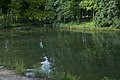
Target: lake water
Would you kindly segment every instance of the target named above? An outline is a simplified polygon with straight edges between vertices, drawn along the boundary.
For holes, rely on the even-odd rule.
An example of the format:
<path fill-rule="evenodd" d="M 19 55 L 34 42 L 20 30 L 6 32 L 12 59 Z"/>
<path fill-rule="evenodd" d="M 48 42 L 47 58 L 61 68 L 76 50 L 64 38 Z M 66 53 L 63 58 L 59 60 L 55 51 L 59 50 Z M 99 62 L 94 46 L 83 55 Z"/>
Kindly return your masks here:
<path fill-rule="evenodd" d="M 38 63 L 42 61 L 42 59 L 45 55 L 48 56 L 55 70 L 68 72 L 74 75 L 81 76 L 81 80 L 101 80 L 101 78 L 106 77 L 113 78 L 117 80 L 120 80 L 120 32 L 100 32 L 88 33 L 84 31 L 82 32 L 77 32 L 61 31 L 57 31 L 50 29 L 36 29 L 32 29 L 27 31 L 28 30 L 1 30 L 0 33 L 0 60 L 5 59 L 12 61 L 18 59 L 22 59 L 25 64 L 26 68 L 32 68 L 33 65 Z M 41 39 L 44 47 L 42 49 L 39 45 Z"/>

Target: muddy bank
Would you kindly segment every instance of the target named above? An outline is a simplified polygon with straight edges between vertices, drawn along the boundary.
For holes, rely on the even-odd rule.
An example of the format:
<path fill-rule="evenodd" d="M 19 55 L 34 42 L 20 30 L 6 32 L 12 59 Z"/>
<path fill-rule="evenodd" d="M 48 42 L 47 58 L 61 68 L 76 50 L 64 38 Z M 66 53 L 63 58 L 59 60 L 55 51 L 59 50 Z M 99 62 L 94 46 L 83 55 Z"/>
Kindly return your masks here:
<path fill-rule="evenodd" d="M 25 77 L 20 75 L 14 74 L 16 73 L 12 70 L 8 70 L 3 68 L 0 68 L 0 80 L 45 80 L 45 79 L 31 78 Z"/>

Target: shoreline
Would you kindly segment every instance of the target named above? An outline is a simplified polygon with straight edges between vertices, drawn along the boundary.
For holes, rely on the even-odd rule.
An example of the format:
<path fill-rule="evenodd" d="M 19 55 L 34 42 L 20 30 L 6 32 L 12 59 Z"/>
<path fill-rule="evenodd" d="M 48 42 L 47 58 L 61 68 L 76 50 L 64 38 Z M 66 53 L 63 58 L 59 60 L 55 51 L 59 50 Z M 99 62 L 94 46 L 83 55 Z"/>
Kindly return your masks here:
<path fill-rule="evenodd" d="M 26 77 L 15 73 L 14 70 L 9 70 L 5 68 L 0 68 L 0 80 L 43 80 L 41 79 L 29 77 Z"/>
<path fill-rule="evenodd" d="M 28 31 L 35 28 L 39 28 L 43 30 L 47 29 L 51 29 L 63 31 L 67 31 L 80 32 L 88 31 L 89 32 L 97 32 L 112 31 L 120 31 L 120 28 L 112 27 L 96 27 L 94 26 L 94 22 L 90 21 L 86 22 L 76 23 L 75 22 L 65 23 L 60 23 L 57 27 L 53 26 L 51 28 L 51 25 L 49 25 L 41 27 L 41 25 L 37 25 L 25 24 L 24 25 L 22 24 L 20 25 L 19 23 L 19 27 L 16 23 L 16 27 L 14 24 L 14 27 L 6 28 L 0 28 L 0 30 L 7 30 L 5 29 L 9 30 L 11 29 L 12 30 L 19 31 L 17 30 L 24 31 Z"/>
<path fill-rule="evenodd" d="M 111 31 L 120 31 L 120 29 L 119 29 L 115 27 L 95 27 L 93 22 L 84 22 L 82 23 L 78 23 L 80 24 L 74 23 L 61 23 L 59 27 L 56 28 L 59 30 L 67 31 L 80 32 L 86 32 L 84 31 L 93 32 L 98 32 Z"/>
<path fill-rule="evenodd" d="M 18 74 L 16 74 L 14 70 L 10 70 L 5 68 L 1 66 L 0 67 L 0 80 L 45 80 L 43 79 L 30 77 L 26 77 Z"/>

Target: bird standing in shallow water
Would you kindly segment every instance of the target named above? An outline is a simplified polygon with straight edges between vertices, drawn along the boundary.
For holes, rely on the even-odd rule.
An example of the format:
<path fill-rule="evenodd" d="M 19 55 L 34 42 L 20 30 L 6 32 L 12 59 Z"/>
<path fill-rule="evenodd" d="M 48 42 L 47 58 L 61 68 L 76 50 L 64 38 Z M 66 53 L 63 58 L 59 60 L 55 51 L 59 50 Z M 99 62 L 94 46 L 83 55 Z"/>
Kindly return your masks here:
<path fill-rule="evenodd" d="M 47 57 L 44 57 L 45 61 L 41 62 L 42 66 L 41 67 L 42 74 L 43 73 L 49 74 L 51 70 L 50 67 L 51 69 L 51 63 L 49 62 Z"/>

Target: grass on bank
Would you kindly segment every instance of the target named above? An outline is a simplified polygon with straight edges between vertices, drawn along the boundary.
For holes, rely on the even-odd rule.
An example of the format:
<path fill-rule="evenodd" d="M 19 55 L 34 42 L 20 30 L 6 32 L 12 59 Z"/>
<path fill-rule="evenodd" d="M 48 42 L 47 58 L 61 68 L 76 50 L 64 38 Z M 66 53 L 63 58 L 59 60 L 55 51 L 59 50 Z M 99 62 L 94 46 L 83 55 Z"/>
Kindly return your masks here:
<path fill-rule="evenodd" d="M 43 76 L 40 72 L 39 74 L 38 71 L 34 74 L 37 74 L 35 76 L 39 78 L 42 78 L 46 80 L 82 80 L 82 78 L 71 74 L 69 73 L 61 72 L 63 73 L 54 71 L 50 74 L 49 78 L 48 75 Z M 16 73 L 22 75 L 24 74 L 25 66 L 22 60 L 21 59 L 12 61 L 12 62 L 6 59 L 2 60 L 0 58 L 0 66 L 4 66 L 5 68 L 15 70 Z M 106 77 L 102 77 L 104 78 L 101 78 L 101 80 L 116 80 L 111 78 Z M 38 65 L 33 67 L 36 68 L 37 67 L 38 69 Z"/>
<path fill-rule="evenodd" d="M 59 27 L 57 28 L 61 30 L 65 30 L 74 31 L 74 30 L 81 31 L 120 31 L 120 29 L 118 29 L 115 27 L 95 27 L 94 22 L 90 21 L 91 22 L 83 22 L 78 24 L 78 23 L 71 22 L 69 23 L 61 23 Z"/>
<path fill-rule="evenodd" d="M 12 70 L 14 70 L 16 74 L 24 75 L 22 74 L 24 74 L 25 66 L 22 60 L 21 59 L 17 60 L 13 60 L 13 61 L 8 60 L 5 58 L 6 59 L 1 60 L 3 59 L 0 59 L 0 66 L 4 66 L 4 68 Z"/>

